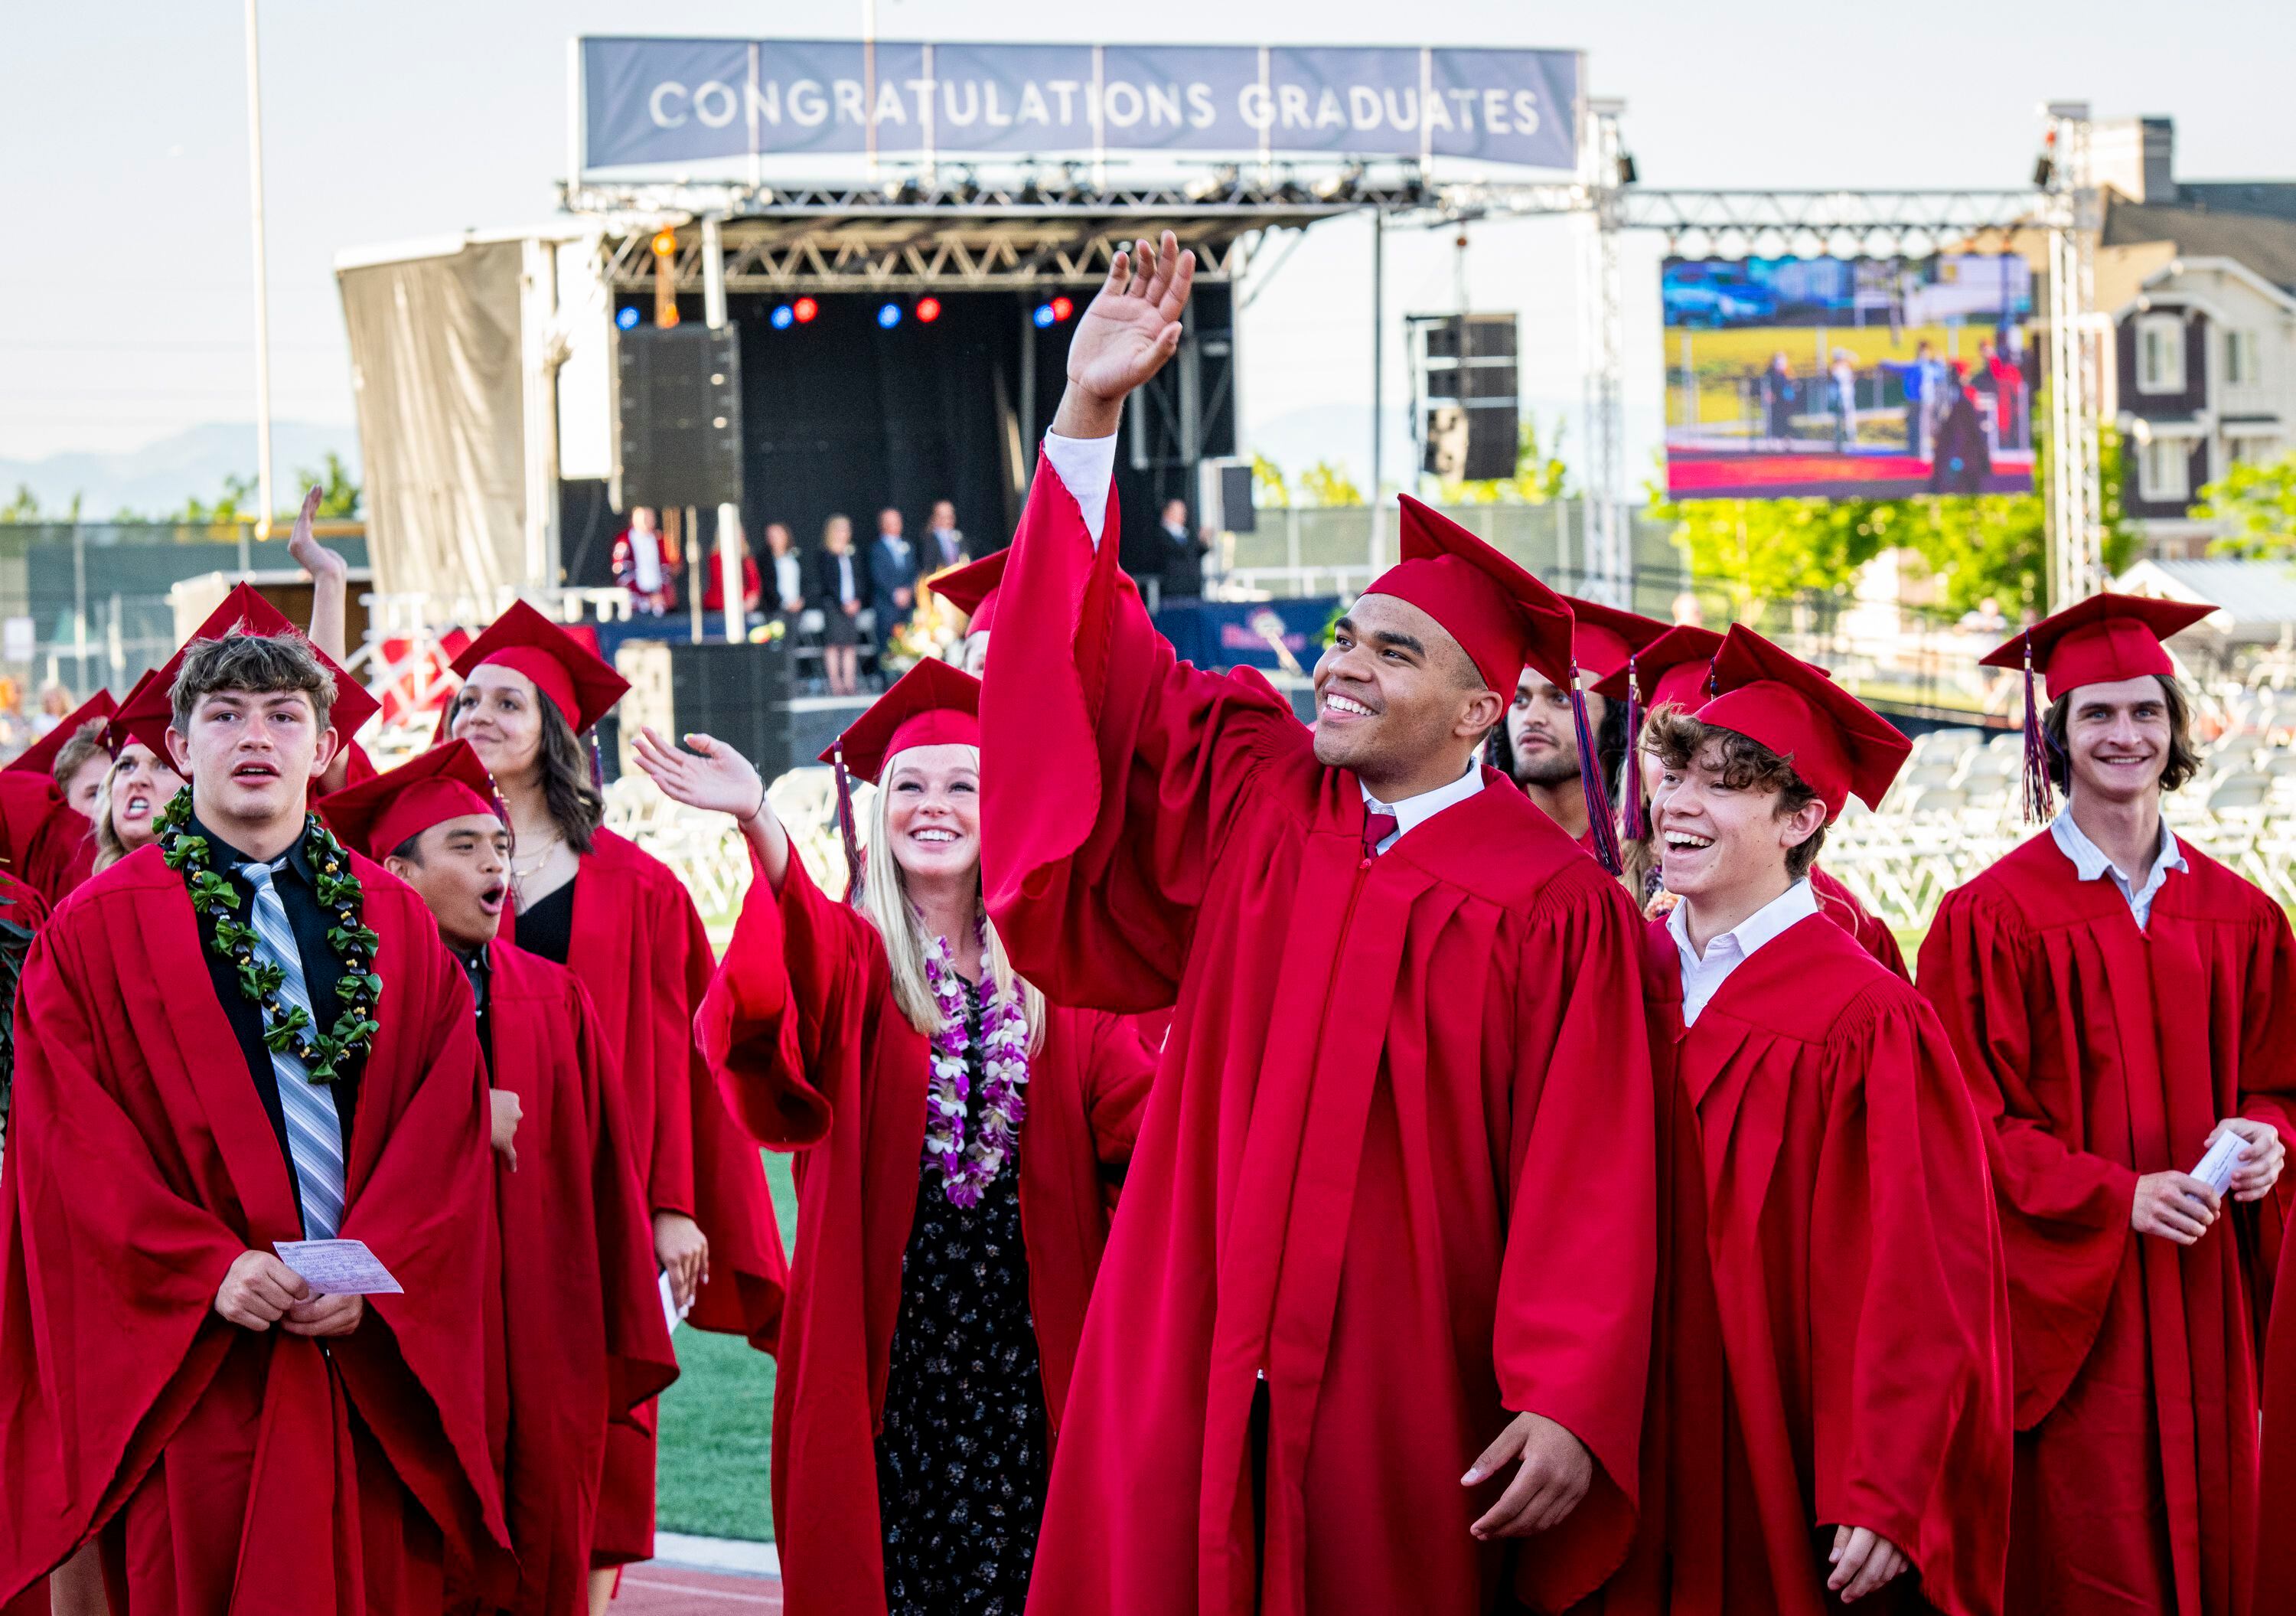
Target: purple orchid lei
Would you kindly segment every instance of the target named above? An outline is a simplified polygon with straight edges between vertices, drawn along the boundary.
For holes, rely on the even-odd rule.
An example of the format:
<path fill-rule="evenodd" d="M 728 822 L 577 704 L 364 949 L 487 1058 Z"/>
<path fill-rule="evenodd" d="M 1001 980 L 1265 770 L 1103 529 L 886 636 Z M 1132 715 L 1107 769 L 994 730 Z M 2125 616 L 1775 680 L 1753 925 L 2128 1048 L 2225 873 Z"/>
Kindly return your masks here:
<path fill-rule="evenodd" d="M 930 1040 L 931 1077 L 923 1148 L 927 1163 L 939 1162 L 947 1200 L 959 1207 L 975 1207 L 1011 1153 L 1027 1109 L 1023 1091 L 1028 1080 L 1028 1028 L 1019 992 L 995 991 L 982 1007 L 981 1033 L 984 1047 L 983 1107 L 976 1136 L 967 1141 L 968 1057 L 970 1045 L 964 1012 L 964 990 L 953 965 L 953 950 L 946 939 L 936 938 L 924 949 L 924 968 L 939 1013 L 940 1026 Z M 984 962 L 988 953 L 985 923 L 980 931 Z"/>

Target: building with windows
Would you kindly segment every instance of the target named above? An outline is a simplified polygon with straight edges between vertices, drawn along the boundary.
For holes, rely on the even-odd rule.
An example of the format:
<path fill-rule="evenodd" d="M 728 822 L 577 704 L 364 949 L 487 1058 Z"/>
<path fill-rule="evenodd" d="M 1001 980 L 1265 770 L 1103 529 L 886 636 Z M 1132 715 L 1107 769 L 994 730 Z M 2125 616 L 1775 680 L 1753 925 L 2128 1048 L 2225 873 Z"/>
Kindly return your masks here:
<path fill-rule="evenodd" d="M 2097 175 L 2106 192 L 2095 273 L 2096 302 L 2113 329 L 2113 355 L 2106 368 L 2104 414 L 2120 426 L 2127 458 L 2126 507 L 2155 557 L 2188 558 L 2203 554 L 2213 529 L 2193 514 L 2202 487 L 2234 463 L 2275 459 L 2296 447 L 2296 182 L 2185 182 L 2174 177 L 2174 127 L 2167 118 L 2099 124 L 2092 146 Z"/>

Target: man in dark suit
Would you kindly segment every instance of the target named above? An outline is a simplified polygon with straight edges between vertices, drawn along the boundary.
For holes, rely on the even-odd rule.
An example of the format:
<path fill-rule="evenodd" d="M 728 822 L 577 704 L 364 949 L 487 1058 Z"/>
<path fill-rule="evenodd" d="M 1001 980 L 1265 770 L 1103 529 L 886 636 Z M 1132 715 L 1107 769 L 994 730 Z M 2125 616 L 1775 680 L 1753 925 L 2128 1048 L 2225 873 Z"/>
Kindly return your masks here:
<path fill-rule="evenodd" d="M 917 556 L 903 533 L 903 518 L 899 510 L 889 506 L 880 512 L 877 534 L 866 556 L 872 606 L 875 616 L 875 636 L 880 670 L 889 672 L 887 659 L 894 629 L 909 619 L 914 605 L 914 588 L 917 574 Z"/>
<path fill-rule="evenodd" d="M 1158 537 L 1161 599 L 1201 598 L 1203 587 L 1202 558 L 1210 547 L 1191 530 L 1188 522 L 1188 508 L 1185 501 L 1172 497 L 1163 506 Z"/>
<path fill-rule="evenodd" d="M 923 566 L 927 574 L 964 563 L 971 560 L 964 536 L 957 527 L 955 508 L 951 500 L 937 500 L 932 508 L 924 549 Z"/>

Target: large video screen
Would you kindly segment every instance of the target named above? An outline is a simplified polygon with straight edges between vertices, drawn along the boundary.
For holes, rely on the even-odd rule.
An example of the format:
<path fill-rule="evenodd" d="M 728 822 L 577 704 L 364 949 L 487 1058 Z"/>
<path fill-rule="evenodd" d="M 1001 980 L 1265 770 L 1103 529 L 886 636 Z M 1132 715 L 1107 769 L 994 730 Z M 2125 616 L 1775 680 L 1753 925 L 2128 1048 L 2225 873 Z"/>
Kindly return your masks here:
<path fill-rule="evenodd" d="M 2032 275 L 2027 261 L 2014 255 L 1943 254 L 1926 258 L 1668 258 L 1662 271 L 1667 387 L 1667 489 L 1673 499 L 1805 496 L 1874 498 L 2029 491 L 2033 484 L 2038 349 L 2031 340 Z"/>

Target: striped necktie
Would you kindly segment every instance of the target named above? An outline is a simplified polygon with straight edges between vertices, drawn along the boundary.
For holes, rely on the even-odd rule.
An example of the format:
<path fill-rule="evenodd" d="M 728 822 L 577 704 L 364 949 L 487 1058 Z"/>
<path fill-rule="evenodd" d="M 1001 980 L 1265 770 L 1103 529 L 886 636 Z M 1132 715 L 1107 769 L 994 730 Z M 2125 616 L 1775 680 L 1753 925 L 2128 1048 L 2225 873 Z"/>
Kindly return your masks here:
<path fill-rule="evenodd" d="M 303 1062 L 292 1054 L 273 1051 L 271 1057 L 291 1159 L 299 1185 L 306 1239 L 331 1239 L 338 1235 L 343 1212 L 345 1172 L 339 1115 L 332 1093 L 311 1082 Z M 316 1019 L 303 972 L 299 950 L 275 879 L 276 865 L 250 862 L 239 869 L 255 890 L 251 922 L 258 937 L 258 954 L 283 972 L 279 999 Z"/>

